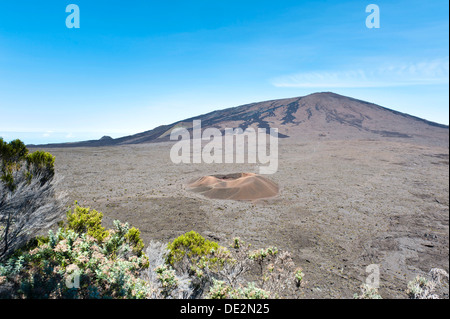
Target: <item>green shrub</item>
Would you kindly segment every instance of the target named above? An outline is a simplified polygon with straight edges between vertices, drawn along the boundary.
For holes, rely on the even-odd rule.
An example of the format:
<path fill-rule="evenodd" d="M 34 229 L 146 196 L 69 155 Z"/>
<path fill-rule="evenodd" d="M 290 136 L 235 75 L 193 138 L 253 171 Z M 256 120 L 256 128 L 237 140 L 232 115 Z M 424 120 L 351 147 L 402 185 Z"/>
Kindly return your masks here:
<path fill-rule="evenodd" d="M 25 159 L 28 153 L 28 150 L 23 142 L 18 139 L 12 141 L 7 143 L 0 137 L 0 158 L 3 165 L 8 164 L 14 163 L 18 163 Z"/>
<path fill-rule="evenodd" d="M 175 272 L 172 268 L 171 266 L 163 265 L 159 265 L 155 270 L 155 271 L 157 275 L 157 279 L 161 288 L 161 293 L 164 298 L 166 298 L 170 296 L 173 290 L 174 291 L 178 286 L 178 279 Z"/>
<path fill-rule="evenodd" d="M 167 258 L 168 264 L 173 265 L 187 256 L 189 260 L 195 263 L 198 260 L 202 257 L 207 256 L 215 251 L 219 249 L 218 243 L 211 241 L 207 240 L 203 237 L 194 231 L 192 231 L 178 237 L 172 242 L 168 244 L 168 248 L 169 252 Z"/>
<path fill-rule="evenodd" d="M 78 233 L 85 233 L 90 236 L 94 237 L 97 241 L 102 242 L 107 238 L 112 237 L 109 241 L 108 249 L 113 253 L 122 243 L 122 241 L 126 241 L 132 249 L 134 254 L 140 256 L 143 254 L 144 244 L 140 236 L 140 230 L 134 227 L 130 228 L 127 223 L 122 224 L 118 221 L 114 221 L 116 231 L 112 232 L 107 230 L 102 225 L 103 214 L 93 209 L 82 207 L 75 203 L 73 210 L 69 210 L 67 213 L 67 221 L 65 227 L 66 230 L 72 230 Z M 60 225 L 64 227 L 64 223 Z"/>
<path fill-rule="evenodd" d="M 303 270 L 301 268 L 297 268 L 294 274 L 296 286 L 299 287 L 301 286 L 304 276 Z"/>
<path fill-rule="evenodd" d="M 19 140 L 14 140 L 9 143 L 4 142 L 0 137 L 0 260 L 4 260 L 22 246 L 41 230 L 47 229 L 63 217 L 65 202 L 64 194 L 58 192 L 56 186 L 59 180 L 54 178 L 54 164 L 55 158 L 51 154 L 39 151 L 29 154 L 25 144 Z"/>
<path fill-rule="evenodd" d="M 33 176 L 39 176 L 42 185 L 53 178 L 55 173 L 54 167 L 55 157 L 50 153 L 42 151 L 36 151 L 30 154 L 24 143 L 18 139 L 14 140 L 9 143 L 4 142 L 2 138 L 0 138 L 0 145 L 1 173 L 0 180 L 12 191 L 16 189 L 16 184 L 13 178 L 13 173 L 20 170 L 24 162 L 26 162 L 26 172 L 24 172 L 29 183 L 32 180 Z"/>
<path fill-rule="evenodd" d="M 206 297 L 209 299 L 231 299 L 231 298 L 233 294 L 233 289 L 223 281 L 213 279 L 213 283 Z"/>
<path fill-rule="evenodd" d="M 126 238 L 133 248 L 134 253 L 139 256 L 143 253 L 144 245 L 143 241 L 140 236 L 140 232 L 138 228 L 132 227 L 125 236 L 125 238 Z"/>
<path fill-rule="evenodd" d="M 42 183 L 44 183 L 53 177 L 55 173 L 54 166 L 55 158 L 52 154 L 42 151 L 36 151 L 26 156 L 27 168 L 29 176 L 27 177 L 30 179 L 34 176 L 39 175 Z"/>
<path fill-rule="evenodd" d="M 11 172 L 7 170 L 5 170 L 0 177 L 0 181 L 2 181 L 10 191 L 14 191 L 16 187 L 13 176 Z"/>
<path fill-rule="evenodd" d="M 7 282 L 13 287 L 7 297 L 11 298 L 148 298 L 152 295 L 154 290 L 151 284 L 140 278 L 141 272 L 148 267 L 148 258 L 144 255 L 139 257 L 131 253 L 132 249 L 125 238 L 128 231 L 128 225 L 118 222 L 114 222 L 115 228 L 109 231 L 109 236 L 99 241 L 86 233 L 77 233 L 70 229 L 60 228 L 55 234 L 50 230 L 46 239 L 38 239 L 29 245 L 36 247 L 19 255 L 14 256 L 5 263 L 0 265 L 0 284 Z"/>
<path fill-rule="evenodd" d="M 270 298 L 270 293 L 258 287 L 252 282 L 248 283 L 246 287 L 233 288 L 225 283 L 225 281 L 213 280 L 213 284 L 210 289 L 206 297 L 209 299 L 266 299 Z"/>
<path fill-rule="evenodd" d="M 263 260 L 267 257 L 274 256 L 278 253 L 278 249 L 275 247 L 269 247 L 265 249 L 261 249 L 253 251 L 249 254 L 249 258 L 256 261 L 265 261 Z"/>
<path fill-rule="evenodd" d="M 10 191 L 15 191 L 16 185 L 13 176 L 13 172 L 17 171 L 21 168 L 21 164 L 28 154 L 28 150 L 23 142 L 18 139 L 12 141 L 7 143 L 0 137 L 0 162 L 1 174 L 0 179 L 6 186 Z"/>
<path fill-rule="evenodd" d="M 377 288 L 372 287 L 366 284 L 364 284 L 360 287 L 361 291 L 361 294 L 359 295 L 355 293 L 353 297 L 355 298 L 353 299 L 382 299 L 382 298 L 379 293 Z"/>
<path fill-rule="evenodd" d="M 102 226 L 102 222 L 103 214 L 95 210 L 88 208 L 80 207 L 75 201 L 74 209 L 68 211 L 66 215 L 67 219 L 66 229 L 71 230 L 77 233 L 85 233 L 93 237 L 100 242 L 109 235 L 108 231 Z"/>

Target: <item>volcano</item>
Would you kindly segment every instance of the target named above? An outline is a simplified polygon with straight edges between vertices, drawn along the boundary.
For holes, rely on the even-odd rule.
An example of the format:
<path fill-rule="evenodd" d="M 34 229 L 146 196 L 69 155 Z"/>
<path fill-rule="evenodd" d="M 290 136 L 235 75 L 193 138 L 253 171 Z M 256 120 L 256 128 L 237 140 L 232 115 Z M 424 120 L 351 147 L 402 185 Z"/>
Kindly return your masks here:
<path fill-rule="evenodd" d="M 368 102 L 328 92 L 311 94 L 306 96 L 274 100 L 248 104 L 216 111 L 186 119 L 167 125 L 162 125 L 151 130 L 137 134 L 114 139 L 109 137 L 95 140 L 70 143 L 50 144 L 46 147 L 88 147 L 151 143 L 169 141 L 171 130 L 178 128 L 185 128 L 192 131 L 192 121 L 201 120 L 203 129 L 213 127 L 223 130 L 227 127 L 232 128 L 278 128 L 280 138 L 292 138 L 298 140 L 312 141 L 316 140 L 346 140 L 359 139 L 378 140 L 382 139 L 397 140 L 436 146 L 445 146 L 449 144 L 449 127 L 391 109 Z"/>
<path fill-rule="evenodd" d="M 189 185 L 190 189 L 209 198 L 216 199 L 243 200 L 250 201 L 273 197 L 278 194 L 278 185 L 267 178 L 251 173 L 237 173 L 233 174 L 205 176 L 200 178 Z"/>

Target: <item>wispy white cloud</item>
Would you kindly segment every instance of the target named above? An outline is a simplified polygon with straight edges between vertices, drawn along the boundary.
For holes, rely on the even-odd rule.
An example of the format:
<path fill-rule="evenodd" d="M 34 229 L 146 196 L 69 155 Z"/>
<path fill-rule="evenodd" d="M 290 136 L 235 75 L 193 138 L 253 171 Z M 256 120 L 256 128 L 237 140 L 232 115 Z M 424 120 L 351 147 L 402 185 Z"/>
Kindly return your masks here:
<path fill-rule="evenodd" d="M 337 71 L 327 71 L 307 72 L 283 76 L 273 79 L 272 84 L 277 87 L 328 88 L 356 88 L 379 87 L 408 86 L 418 85 L 445 84 L 449 84 L 449 63 L 448 58 L 444 59 L 437 59 L 430 61 L 424 61 L 416 63 L 405 63 L 394 65 L 386 65 L 373 68 L 361 68 L 353 70 Z"/>

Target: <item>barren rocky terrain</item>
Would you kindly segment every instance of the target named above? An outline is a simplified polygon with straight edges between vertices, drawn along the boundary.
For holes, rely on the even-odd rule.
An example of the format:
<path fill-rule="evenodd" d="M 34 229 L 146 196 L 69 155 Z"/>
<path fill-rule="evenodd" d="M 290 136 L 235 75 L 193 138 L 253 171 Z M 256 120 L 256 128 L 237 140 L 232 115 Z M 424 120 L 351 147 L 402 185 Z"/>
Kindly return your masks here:
<path fill-rule="evenodd" d="M 407 138 L 393 136 L 382 139 L 332 139 L 320 136 L 314 139 L 281 139 L 279 147 L 279 168 L 277 174 L 265 176 L 279 185 L 279 194 L 273 198 L 254 202 L 211 199 L 189 190 L 187 185 L 201 176 L 247 172 L 258 173 L 256 164 L 173 164 L 170 159 L 171 142 L 105 147 L 43 148 L 56 156 L 56 172 L 65 177 L 59 188 L 68 192 L 70 201 L 94 208 L 103 212 L 105 221 L 110 225 L 113 219 L 119 219 L 139 228 L 146 242 L 153 240 L 168 241 L 185 232 L 194 230 L 207 237 L 226 244 L 234 237 L 238 236 L 257 247 L 273 245 L 292 252 L 297 263 L 303 267 L 307 283 L 303 298 L 351 298 L 367 276 L 366 267 L 371 264 L 379 264 L 381 279 L 380 294 L 385 298 L 403 298 L 407 282 L 419 274 L 426 274 L 433 266 L 449 270 L 449 146 L 435 146 L 413 142 Z"/>

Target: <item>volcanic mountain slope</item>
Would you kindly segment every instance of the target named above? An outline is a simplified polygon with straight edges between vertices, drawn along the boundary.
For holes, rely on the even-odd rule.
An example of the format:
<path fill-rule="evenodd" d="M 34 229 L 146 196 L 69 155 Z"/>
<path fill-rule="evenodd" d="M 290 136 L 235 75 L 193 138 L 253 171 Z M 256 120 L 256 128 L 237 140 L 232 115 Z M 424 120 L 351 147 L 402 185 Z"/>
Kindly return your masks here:
<path fill-rule="evenodd" d="M 163 125 L 142 133 L 115 139 L 104 137 L 98 140 L 71 143 L 53 144 L 47 145 L 53 147 L 67 147 L 106 146 L 160 142 L 169 140 L 172 129 L 182 127 L 192 130 L 192 120 L 202 120 L 202 129 L 209 127 L 215 127 L 222 130 L 226 128 L 279 128 L 279 137 L 310 141 L 316 139 L 337 139 L 341 140 L 356 139 L 400 139 L 422 144 L 448 147 L 449 139 L 449 127 L 380 106 L 375 104 L 328 92 L 324 93 L 316 93 L 302 97 L 274 100 L 249 104 L 217 111 L 176 122 L 169 125 Z"/>

